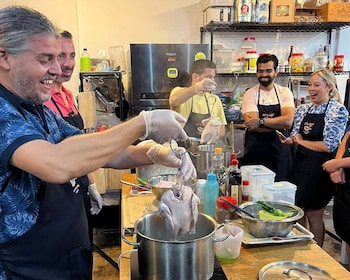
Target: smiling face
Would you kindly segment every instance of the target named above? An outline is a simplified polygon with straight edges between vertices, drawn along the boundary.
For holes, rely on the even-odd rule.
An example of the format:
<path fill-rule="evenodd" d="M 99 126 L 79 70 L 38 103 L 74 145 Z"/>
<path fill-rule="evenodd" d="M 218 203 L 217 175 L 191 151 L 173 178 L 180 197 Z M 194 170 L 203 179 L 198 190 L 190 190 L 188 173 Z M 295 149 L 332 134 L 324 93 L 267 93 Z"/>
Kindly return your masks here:
<path fill-rule="evenodd" d="M 318 74 L 313 74 L 310 78 L 308 85 L 308 90 L 311 102 L 312 102 L 317 105 L 320 105 L 325 103 L 328 102 L 328 101 L 330 97 L 330 93 L 332 89 L 332 86 L 328 85 Z"/>
<path fill-rule="evenodd" d="M 4 54 L 1 58 L 1 67 L 6 69 L 3 73 L 1 81 L 9 90 L 26 100 L 34 103 L 35 104 L 40 104 L 49 100 L 51 96 L 50 92 L 52 83 L 56 77 L 62 73 L 57 58 L 61 49 L 59 39 L 52 35 L 40 34 L 30 37 L 29 42 L 30 48 L 27 50 L 15 55 L 4 52 Z"/>
<path fill-rule="evenodd" d="M 272 85 L 272 84 L 277 73 L 274 68 L 273 61 L 270 61 L 266 63 L 258 63 L 257 68 L 257 73 L 256 73 L 258 80 L 260 84 L 263 88 L 267 88 Z"/>
<path fill-rule="evenodd" d="M 75 57 L 76 55 L 74 45 L 72 39 L 66 38 L 61 38 L 61 52 L 59 56 L 58 55 L 58 59 L 62 72 L 62 74 L 57 77 L 57 82 L 61 83 L 69 81 L 73 73 L 75 66 Z"/>

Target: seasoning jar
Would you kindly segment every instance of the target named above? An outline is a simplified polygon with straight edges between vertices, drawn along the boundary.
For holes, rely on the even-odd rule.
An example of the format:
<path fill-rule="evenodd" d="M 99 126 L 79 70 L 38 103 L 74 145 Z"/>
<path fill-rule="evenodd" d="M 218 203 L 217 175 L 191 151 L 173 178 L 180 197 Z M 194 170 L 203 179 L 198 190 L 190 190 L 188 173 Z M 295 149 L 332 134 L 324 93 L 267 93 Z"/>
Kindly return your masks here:
<path fill-rule="evenodd" d="M 344 63 L 344 55 L 341 55 L 339 54 L 334 56 L 334 62 L 333 71 L 336 72 L 341 72 L 343 71 Z"/>
<path fill-rule="evenodd" d="M 304 57 L 303 53 L 293 53 L 290 59 L 291 72 L 295 72 L 293 73 L 299 72 L 303 72 L 304 70 Z"/>
<path fill-rule="evenodd" d="M 255 50 L 248 50 L 244 58 L 244 71 L 247 73 L 256 73 L 257 69 L 257 60 L 259 56 L 258 55 Z"/>
<path fill-rule="evenodd" d="M 222 223 L 227 222 L 233 220 L 237 220 L 238 216 L 234 208 L 223 201 L 224 199 L 232 204 L 237 205 L 237 200 L 234 198 L 230 196 L 221 196 L 217 198 L 216 216 L 216 220 L 218 223 Z"/>

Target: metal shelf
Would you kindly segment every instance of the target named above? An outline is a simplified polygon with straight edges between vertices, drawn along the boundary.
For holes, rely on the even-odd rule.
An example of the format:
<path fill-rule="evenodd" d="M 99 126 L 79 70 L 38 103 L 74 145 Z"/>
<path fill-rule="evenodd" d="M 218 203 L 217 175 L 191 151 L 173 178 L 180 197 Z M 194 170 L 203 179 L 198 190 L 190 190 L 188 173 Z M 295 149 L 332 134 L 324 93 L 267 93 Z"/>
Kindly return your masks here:
<path fill-rule="evenodd" d="M 235 77 L 236 74 L 239 77 L 254 77 L 257 75 L 254 73 L 248 73 L 238 72 L 234 72 L 232 73 L 216 73 L 216 76 L 221 77 Z M 309 76 L 313 73 L 311 72 L 301 72 L 289 73 L 282 72 L 278 73 L 278 76 L 287 76 L 296 77 Z M 337 75 L 341 75 L 346 74 L 350 75 L 350 71 L 345 71 L 341 72 L 336 72 L 333 74 Z"/>
<path fill-rule="evenodd" d="M 243 22 L 232 23 L 218 22 L 213 22 L 213 21 L 208 24 L 200 28 L 201 33 L 206 32 L 245 32 L 249 31 L 266 32 L 311 32 L 330 31 L 335 29 L 339 30 L 350 26 L 350 22 L 329 22 L 311 23 L 307 22 L 280 23 L 265 23 Z"/>

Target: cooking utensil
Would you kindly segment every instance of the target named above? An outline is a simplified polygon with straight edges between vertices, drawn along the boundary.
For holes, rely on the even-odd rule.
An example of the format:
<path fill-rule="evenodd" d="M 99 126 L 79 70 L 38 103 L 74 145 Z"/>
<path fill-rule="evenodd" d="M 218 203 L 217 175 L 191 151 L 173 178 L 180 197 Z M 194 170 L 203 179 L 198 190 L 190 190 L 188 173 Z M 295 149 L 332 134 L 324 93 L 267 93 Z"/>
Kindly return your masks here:
<path fill-rule="evenodd" d="M 146 186 L 141 184 L 135 184 L 124 180 L 120 180 L 120 183 L 125 184 L 131 186 L 132 186 L 132 191 L 136 191 L 138 193 L 150 193 L 151 189 L 151 187 L 150 186 Z"/>
<path fill-rule="evenodd" d="M 243 203 L 240 207 L 255 217 L 257 218 L 254 218 L 239 212 L 237 213 L 241 218 L 244 226 L 249 233 L 254 236 L 259 238 L 270 237 L 276 237 L 278 236 L 283 237 L 287 236 L 292 229 L 294 225 L 299 219 L 303 217 L 304 213 L 302 209 L 296 206 L 287 203 L 266 201 L 266 202 L 274 207 L 283 211 L 296 211 L 296 213 L 292 216 L 282 220 L 259 220 L 259 212 L 263 208 L 255 202 L 251 202 Z"/>
<path fill-rule="evenodd" d="M 238 206 L 237 206 L 224 198 L 225 197 L 218 197 L 218 201 L 219 200 L 225 203 L 233 208 L 239 213 L 243 213 L 248 216 L 254 218 L 256 217 L 254 216 L 250 213 Z"/>
<path fill-rule="evenodd" d="M 163 194 L 167 191 L 172 189 L 172 184 L 169 184 L 169 187 L 160 187 L 156 185 L 159 185 L 161 181 L 169 181 L 175 183 L 178 181 L 178 174 L 162 174 L 164 175 L 160 175 L 154 176 L 152 177 L 147 180 L 150 186 L 153 193 L 159 201 L 160 201 Z M 191 187 L 194 192 L 196 191 L 196 186 L 197 180 L 194 178 L 190 178 L 189 180 L 184 182 L 183 184 L 187 186 Z"/>
<path fill-rule="evenodd" d="M 216 223 L 214 219 L 200 212 L 196 226 L 196 232 L 193 234 L 187 234 L 179 236 L 178 240 L 171 240 L 171 234 L 166 227 L 163 218 L 158 215 L 157 212 L 151 212 L 146 214 L 136 221 L 135 226 L 136 238 L 137 242 L 131 242 L 123 236 L 123 241 L 132 246 L 136 246 L 138 251 L 139 268 L 139 272 L 142 278 L 146 280 L 151 279 L 163 279 L 175 280 L 182 279 L 210 279 L 214 271 L 214 263 L 215 255 L 213 249 L 213 241 L 216 230 Z"/>
<path fill-rule="evenodd" d="M 232 120 L 230 123 L 230 141 L 232 152 L 235 152 L 234 141 L 234 123 Z"/>

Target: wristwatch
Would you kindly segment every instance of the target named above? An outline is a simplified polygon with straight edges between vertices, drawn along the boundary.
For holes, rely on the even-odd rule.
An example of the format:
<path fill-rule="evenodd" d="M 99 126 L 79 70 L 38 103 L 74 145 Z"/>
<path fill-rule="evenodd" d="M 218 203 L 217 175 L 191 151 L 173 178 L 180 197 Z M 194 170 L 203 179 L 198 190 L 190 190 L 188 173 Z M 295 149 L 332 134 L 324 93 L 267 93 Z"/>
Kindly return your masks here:
<path fill-rule="evenodd" d="M 265 123 L 264 119 L 262 118 L 260 118 L 259 121 L 259 127 L 264 127 Z"/>

